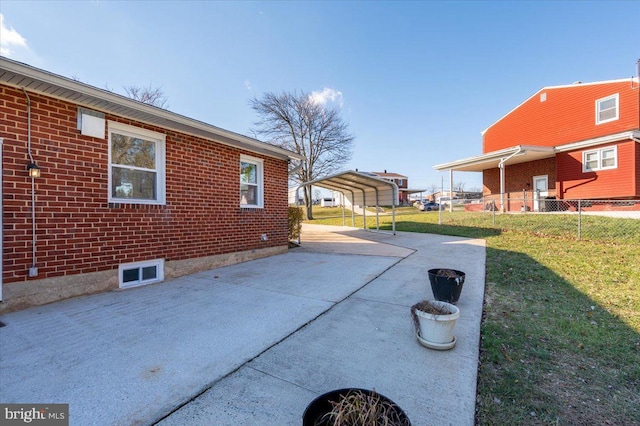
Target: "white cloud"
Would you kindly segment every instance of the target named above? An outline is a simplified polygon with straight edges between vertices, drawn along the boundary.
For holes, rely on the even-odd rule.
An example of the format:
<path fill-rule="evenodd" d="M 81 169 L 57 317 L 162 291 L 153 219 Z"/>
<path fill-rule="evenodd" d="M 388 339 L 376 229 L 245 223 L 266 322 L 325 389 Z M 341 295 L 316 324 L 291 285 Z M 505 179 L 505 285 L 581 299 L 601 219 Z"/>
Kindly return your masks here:
<path fill-rule="evenodd" d="M 248 90 L 252 90 L 251 82 L 249 80 L 245 80 L 244 85 L 244 87 Z"/>
<path fill-rule="evenodd" d="M 16 48 L 28 49 L 27 41 L 22 35 L 12 28 L 5 26 L 5 23 L 3 14 L 0 14 L 0 54 L 4 56 L 10 57 L 14 53 L 13 49 Z"/>
<path fill-rule="evenodd" d="M 326 105 L 329 101 L 337 103 L 341 108 L 343 104 L 343 97 L 342 92 L 329 88 L 325 88 L 320 92 L 314 91 L 310 94 L 309 98 L 311 102 L 318 104 Z"/>

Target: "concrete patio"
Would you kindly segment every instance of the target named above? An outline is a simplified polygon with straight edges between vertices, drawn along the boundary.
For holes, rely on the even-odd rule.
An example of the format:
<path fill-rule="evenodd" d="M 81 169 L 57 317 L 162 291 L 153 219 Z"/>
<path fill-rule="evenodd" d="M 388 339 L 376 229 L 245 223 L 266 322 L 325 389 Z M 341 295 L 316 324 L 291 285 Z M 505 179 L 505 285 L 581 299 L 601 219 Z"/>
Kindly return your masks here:
<path fill-rule="evenodd" d="M 0 316 L 5 327 L 0 328 L 0 403 L 69 403 L 71 425 L 124 425 L 139 424 L 190 425 L 299 425 L 307 404 L 319 394 L 341 387 L 373 388 L 393 400 L 405 410 L 414 425 L 473 425 L 474 419 L 481 314 L 484 289 L 485 241 L 415 233 L 382 234 L 349 228 L 304 225 L 302 245 L 285 254 L 212 270 L 149 286 L 82 297 Z M 426 273 L 428 268 L 447 267 L 464 270 L 468 274 L 458 306 L 462 312 L 456 326 L 457 345 L 449 351 L 435 351 L 422 347 L 416 339 L 408 308 L 417 301 L 432 297 Z"/>

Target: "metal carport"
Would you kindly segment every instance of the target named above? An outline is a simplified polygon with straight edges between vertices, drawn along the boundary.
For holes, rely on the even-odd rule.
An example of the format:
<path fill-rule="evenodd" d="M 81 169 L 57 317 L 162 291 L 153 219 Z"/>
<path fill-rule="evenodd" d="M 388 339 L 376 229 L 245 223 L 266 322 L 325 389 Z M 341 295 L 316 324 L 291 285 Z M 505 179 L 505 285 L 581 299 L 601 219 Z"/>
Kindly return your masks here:
<path fill-rule="evenodd" d="M 376 206 L 376 230 L 379 231 L 379 207 L 392 205 L 392 232 L 395 236 L 395 207 L 398 203 L 398 188 L 395 183 L 387 180 L 357 171 L 346 171 L 334 175 L 306 182 L 300 184 L 296 190 L 296 200 L 299 200 L 298 193 L 299 189 L 306 186 L 313 185 L 341 193 L 352 204 L 352 226 L 355 226 L 355 213 L 353 208 L 357 205 L 363 207 L 363 229 L 366 229 L 366 206 Z M 345 216 L 345 208 L 343 204 L 343 225 Z"/>

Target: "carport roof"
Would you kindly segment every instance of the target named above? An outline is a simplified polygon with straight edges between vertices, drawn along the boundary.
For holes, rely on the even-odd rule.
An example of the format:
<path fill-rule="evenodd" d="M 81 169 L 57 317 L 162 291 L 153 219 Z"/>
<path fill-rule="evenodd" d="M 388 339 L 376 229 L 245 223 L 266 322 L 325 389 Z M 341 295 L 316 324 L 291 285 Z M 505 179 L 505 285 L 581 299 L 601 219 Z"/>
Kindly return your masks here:
<path fill-rule="evenodd" d="M 303 183 L 299 187 L 312 185 L 343 193 L 346 198 L 354 205 L 371 206 L 396 206 L 398 203 L 398 188 L 396 184 L 387 180 L 357 171 L 347 171 Z"/>

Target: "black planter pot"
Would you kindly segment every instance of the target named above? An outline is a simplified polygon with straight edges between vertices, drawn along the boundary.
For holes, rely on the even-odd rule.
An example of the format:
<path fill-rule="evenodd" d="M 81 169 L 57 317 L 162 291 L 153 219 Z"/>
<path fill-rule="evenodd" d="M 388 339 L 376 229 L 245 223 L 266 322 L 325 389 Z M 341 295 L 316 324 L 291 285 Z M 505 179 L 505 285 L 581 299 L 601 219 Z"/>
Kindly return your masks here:
<path fill-rule="evenodd" d="M 338 402 L 340 398 L 348 394 L 353 391 L 361 391 L 369 396 L 373 394 L 371 390 L 355 388 L 346 388 L 328 392 L 317 397 L 308 405 L 303 415 L 303 426 L 331 426 L 329 416 L 325 417 L 326 414 L 331 412 L 333 408 L 331 401 Z M 399 420 L 399 425 L 412 426 L 405 412 L 400 407 L 387 397 L 376 392 L 376 395 L 383 401 L 393 405 L 395 414 Z"/>
<path fill-rule="evenodd" d="M 429 269 L 428 274 L 433 294 L 436 300 L 454 304 L 458 301 L 461 293 L 465 278 L 465 273 L 461 271 L 449 269 L 447 270 L 454 273 L 457 277 L 452 277 L 437 275 L 439 272 L 445 268 L 437 268 L 435 269 Z"/>

